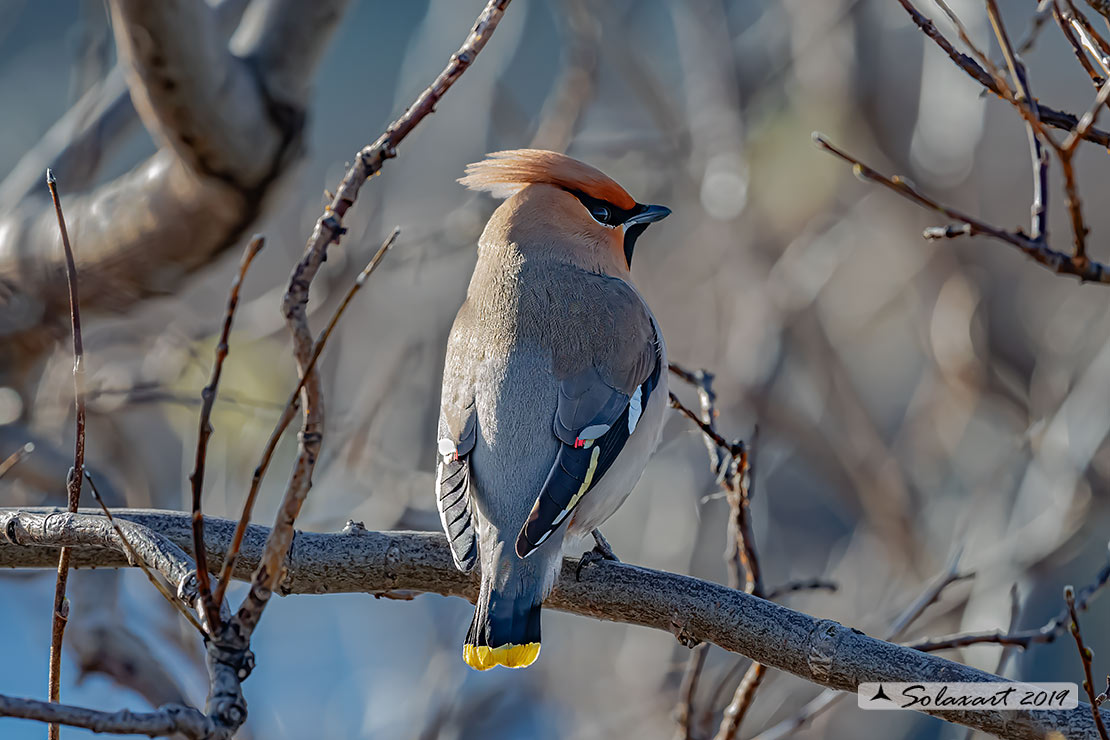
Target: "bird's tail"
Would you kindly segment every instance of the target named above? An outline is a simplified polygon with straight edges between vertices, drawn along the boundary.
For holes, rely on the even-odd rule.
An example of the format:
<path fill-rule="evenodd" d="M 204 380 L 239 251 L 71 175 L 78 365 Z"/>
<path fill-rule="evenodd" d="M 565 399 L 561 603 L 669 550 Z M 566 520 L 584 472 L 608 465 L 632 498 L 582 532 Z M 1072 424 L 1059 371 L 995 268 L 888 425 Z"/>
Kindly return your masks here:
<path fill-rule="evenodd" d="M 540 649 L 540 616 L 543 597 L 542 586 L 536 584 L 537 588 L 521 587 L 521 580 L 510 579 L 506 588 L 497 588 L 483 575 L 481 590 L 463 649 L 464 661 L 472 668 L 483 671 L 499 665 L 511 668 L 522 668 L 530 665 L 537 659 Z"/>

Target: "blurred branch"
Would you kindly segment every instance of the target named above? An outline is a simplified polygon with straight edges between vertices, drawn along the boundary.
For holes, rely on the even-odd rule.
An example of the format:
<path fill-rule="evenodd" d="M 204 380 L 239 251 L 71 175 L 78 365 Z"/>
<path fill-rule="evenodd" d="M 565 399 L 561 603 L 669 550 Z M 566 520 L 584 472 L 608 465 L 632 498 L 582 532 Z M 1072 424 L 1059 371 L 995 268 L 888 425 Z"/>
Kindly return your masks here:
<path fill-rule="evenodd" d="M 1087 5 L 1102 15 L 1110 22 L 1110 0 L 1086 0 Z"/>
<path fill-rule="evenodd" d="M 31 442 L 27 442 L 0 462 L 0 480 L 20 462 L 34 451 L 35 445 Z"/>
<path fill-rule="evenodd" d="M 75 192 L 89 187 L 106 156 L 140 121 L 132 102 L 122 68 L 118 63 L 99 83 L 94 85 L 46 132 L 38 143 L 24 154 L 0 184 L 0 210 L 15 205 L 38 189 L 42 171 L 49 167 Z M 217 26 L 226 42 L 240 22 L 248 0 L 223 0 L 213 7 Z"/>
<path fill-rule="evenodd" d="M 674 716 L 679 732 L 677 736 L 680 740 L 693 740 L 696 736 L 694 730 L 694 717 L 693 706 L 699 680 L 703 670 L 709 647 L 709 643 L 702 643 L 695 646 L 691 651 L 689 659 L 685 668 L 681 685 L 679 691 L 679 700 L 674 712 Z"/>
<path fill-rule="evenodd" d="M 87 286 L 85 308 L 89 311 L 123 311 L 146 297 L 180 290 L 183 276 L 211 262 L 256 219 L 271 188 L 300 152 L 306 98 L 283 94 L 298 88 L 285 80 L 278 91 L 266 86 L 273 81 L 251 61 L 268 49 L 281 48 L 303 62 L 296 72 L 304 81 L 312 80 L 320 49 L 336 26 L 346 0 L 311 3 L 270 2 L 251 18 L 275 31 L 229 50 L 218 13 L 205 3 L 164 4 L 130 0 L 115 0 L 111 5 L 114 33 L 132 97 L 145 124 L 162 146 L 158 152 L 130 172 L 68 202 L 70 225 L 83 241 L 77 265 Z M 56 341 L 65 304 L 57 239 L 47 225 L 52 217 L 38 198 L 26 198 L 0 215 L 0 337 L 4 338 L 0 370 L 28 367 Z M 267 21 L 275 12 L 284 14 L 281 23 Z"/>
<path fill-rule="evenodd" d="M 791 581 L 771 589 L 767 592 L 766 597 L 769 600 L 777 600 L 788 594 L 811 590 L 826 590 L 831 592 L 835 592 L 840 588 L 836 582 L 818 578 Z"/>
<path fill-rule="evenodd" d="M 538 128 L 530 143 L 529 147 L 564 152 L 570 143 L 578 123 L 595 93 L 598 59 L 600 50 L 601 24 L 591 13 L 584 0 L 563 0 L 564 12 L 558 15 L 564 26 L 565 39 L 562 52 L 562 70 L 552 93 L 544 104 Z"/>
<path fill-rule="evenodd" d="M 730 588 L 687 576 L 603 560 L 583 572 L 581 580 L 576 580 L 576 562 L 568 560 L 547 603 L 554 608 L 590 617 L 660 629 L 704 641 L 832 689 L 853 692 L 862 681 L 969 681 L 1002 680 L 982 671 L 871 637 L 830 620 L 821 620 Z M 278 586 L 281 593 L 385 592 L 403 590 L 476 598 L 479 583 L 455 568 L 442 533 L 376 532 L 353 526 L 341 533 L 323 534 L 298 531 Z M 996 713 L 980 712 L 942 712 L 939 717 L 1006 738 L 1021 739 L 1041 738 L 1054 731 L 1069 737 L 1086 737 L 1096 732 L 1089 705 L 1082 703 L 1076 710 Z M 114 516 L 140 524 L 187 548 L 192 540 L 188 513 L 118 509 Z M 48 567 L 53 549 L 0 544 L 0 566 Z M 252 525 L 246 534 L 235 578 L 247 579 L 262 556 L 269 529 Z M 217 567 L 234 531 L 234 521 L 210 518 L 205 538 L 211 567 Z M 123 567 L 127 562 L 119 551 L 83 547 L 74 552 L 74 566 Z M 0 509 L 0 531 L 29 512 Z M 936 586 L 913 606 L 910 619 L 934 600 L 941 587 Z M 942 586 L 959 579 L 954 565 L 940 582 Z M 100 516 L 83 514 L 55 516 L 105 521 Z"/>

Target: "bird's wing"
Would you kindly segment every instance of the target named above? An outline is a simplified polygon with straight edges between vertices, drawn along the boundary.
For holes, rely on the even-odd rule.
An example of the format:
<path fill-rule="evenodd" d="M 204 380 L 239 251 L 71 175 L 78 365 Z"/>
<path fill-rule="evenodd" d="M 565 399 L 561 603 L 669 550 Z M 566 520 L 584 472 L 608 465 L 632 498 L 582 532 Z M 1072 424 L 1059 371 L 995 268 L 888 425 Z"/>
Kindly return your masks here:
<path fill-rule="evenodd" d="M 637 425 L 650 396 L 657 386 L 662 368 L 658 339 L 649 312 L 632 288 L 622 281 L 610 280 L 612 293 L 607 298 L 608 315 L 603 319 L 604 330 L 587 334 L 584 342 L 569 342 L 555 350 L 571 353 L 578 360 L 556 357 L 555 366 L 564 369 L 553 426 L 554 434 L 561 443 L 553 465 L 516 542 L 516 553 L 523 558 L 541 545 L 566 519 L 585 495 L 598 483 L 613 464 Z"/>
<path fill-rule="evenodd" d="M 468 340 L 465 304 L 459 314 L 448 345 L 441 402 L 437 448 L 438 458 L 436 484 L 437 505 L 443 529 L 447 537 L 455 564 L 463 572 L 469 572 L 477 561 L 478 551 L 470 494 L 471 478 L 470 460 L 477 438 L 477 419 L 473 383 L 458 355 Z"/>

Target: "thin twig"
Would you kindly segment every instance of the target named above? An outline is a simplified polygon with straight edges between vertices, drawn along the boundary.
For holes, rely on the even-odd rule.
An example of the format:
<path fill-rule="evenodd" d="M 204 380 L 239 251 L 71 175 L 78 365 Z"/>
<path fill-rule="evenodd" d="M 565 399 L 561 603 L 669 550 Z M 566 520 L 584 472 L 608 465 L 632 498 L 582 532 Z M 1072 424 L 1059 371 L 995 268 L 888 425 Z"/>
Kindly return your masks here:
<path fill-rule="evenodd" d="M 220 629 L 220 601 L 214 599 L 211 591 L 204 542 L 204 524 L 202 508 L 202 496 L 208 444 L 213 431 L 210 419 L 216 397 L 224 363 L 229 353 L 229 341 L 235 313 L 239 302 L 241 287 L 251 263 L 264 246 L 264 238 L 260 235 L 255 235 L 246 246 L 237 272 L 230 287 L 224 319 L 217 344 L 209 382 L 202 390 L 194 468 L 190 475 L 194 549 L 194 554 L 197 564 L 198 596 L 202 613 L 209 631 L 214 634 Z"/>
<path fill-rule="evenodd" d="M 922 615 L 927 608 L 939 599 L 942 594 L 950 585 L 971 577 L 959 571 L 959 562 L 962 555 L 962 548 L 958 548 L 951 556 L 943 572 L 938 575 L 920 596 L 893 620 L 883 637 L 884 640 L 894 640 Z M 826 689 L 804 705 L 800 712 L 759 733 L 751 740 L 780 740 L 793 734 L 844 697 L 844 693 Z"/>
<path fill-rule="evenodd" d="M 721 726 L 715 740 L 732 740 L 737 736 L 741 722 L 746 715 L 754 700 L 755 694 L 765 677 L 767 669 L 763 663 L 753 662 L 749 666 L 738 686 L 731 701 L 724 711 Z"/>
<path fill-rule="evenodd" d="M 1007 100 L 1005 91 L 999 88 L 990 74 L 972 58 L 959 52 L 945 36 L 939 32 L 932 20 L 917 11 L 909 0 L 898 0 L 914 22 L 923 33 L 941 48 L 957 66 L 990 92 Z M 1036 103 L 1037 118 L 1046 125 L 1067 131 L 1073 130 L 1078 120 L 1073 114 Z M 1104 148 L 1110 147 L 1110 133 L 1093 128 L 1086 132 L 1083 138 Z"/>
<path fill-rule="evenodd" d="M 751 452 L 745 445 L 730 459 L 730 473 L 722 484 L 725 489 L 730 508 L 729 543 L 724 556 L 729 567 L 730 584 L 739 589 L 742 581 L 744 592 L 760 597 L 764 595 L 761 571 L 751 523 L 750 502 L 755 472 L 755 452 L 758 443 L 759 429 L 758 425 L 752 435 Z M 715 740 L 734 740 L 764 678 L 767 668 L 759 662 L 753 662 L 738 685 L 730 702 L 723 715 Z"/>
<path fill-rule="evenodd" d="M 1065 6 L 1058 0 L 1052 0 L 1053 8 L 1053 14 L 1059 28 L 1071 47 L 1074 55 L 1090 78 L 1096 87 L 1100 87 L 1104 80 L 1103 76 L 1092 64 L 1083 43 L 1076 34 L 1076 29 L 1073 24 L 1074 16 L 1071 11 L 1072 6 Z"/>
<path fill-rule="evenodd" d="M 1073 275 L 1083 282 L 1110 284 L 1110 269 L 1096 261 L 1075 259 L 1070 255 L 1053 249 L 1046 244 L 1032 239 L 1020 231 L 1009 231 L 996 227 L 951 207 L 941 204 L 922 193 L 902 176 L 887 176 L 875 170 L 832 144 L 822 134 L 814 133 L 813 138 L 818 147 L 853 165 L 853 172 L 862 180 L 881 185 L 924 208 L 941 214 L 957 222 L 953 225 L 927 228 L 923 234 L 928 239 L 948 238 L 985 235 L 1012 245 L 1052 272 L 1061 275 Z"/>
<path fill-rule="evenodd" d="M 355 295 L 378 266 L 399 235 L 401 229 L 396 226 L 366 266 L 360 273 L 335 311 L 314 345 L 306 370 L 301 376 L 284 407 L 283 411 L 268 440 L 259 463 L 254 470 L 250 489 L 246 498 L 235 533 L 225 559 L 213 597 L 214 603 L 221 603 L 232 576 L 233 570 L 261 483 L 271 461 L 278 442 L 298 409 L 300 393 L 308 376 L 314 368 L 327 342 L 341 317 Z"/>
<path fill-rule="evenodd" d="M 684 671 L 682 682 L 679 691 L 679 701 L 674 710 L 675 720 L 679 728 L 679 740 L 691 740 L 695 739 L 693 716 L 694 718 L 693 706 L 697 688 L 707 655 L 709 647 L 709 643 L 700 643 L 692 649 Z"/>
<path fill-rule="evenodd" d="M 21 447 L 2 461 L 0 461 L 0 480 L 10 471 L 24 459 L 34 451 L 35 445 L 31 442 L 27 442 Z"/>
<path fill-rule="evenodd" d="M 1020 43 L 1017 50 L 1019 54 L 1023 55 L 1031 51 L 1048 18 L 1052 15 L 1054 0 L 1039 0 L 1039 2 L 1029 29 L 1026 34 L 1025 38 Z"/>
<path fill-rule="evenodd" d="M 994 630 L 977 632 L 967 632 L 938 637 L 932 637 L 904 644 L 908 647 L 927 652 L 985 644 L 1009 645 L 1026 649 L 1034 644 L 1051 643 L 1067 626 L 1069 618 L 1069 610 L 1065 607 L 1054 617 L 1039 628 L 1015 631 Z M 1096 596 L 1110 581 L 1110 556 L 1107 561 L 1100 570 L 1093 581 L 1078 592 L 1076 599 L 1076 606 L 1079 611 L 1085 611 Z"/>
<path fill-rule="evenodd" d="M 1048 154 L 1041 142 L 1038 127 L 1033 121 L 1039 122 L 1025 67 L 1013 49 L 995 0 L 986 0 L 988 15 L 1011 76 L 1017 90 L 1016 103 L 1027 111 L 1029 120 L 1026 126 L 1031 153 L 1033 182 L 1033 196 L 1030 208 L 1031 215 L 1030 238 L 1037 242 L 1043 242 L 1047 237 L 1048 179 Z"/>
<path fill-rule="evenodd" d="M 715 406 L 716 400 L 716 394 L 713 389 L 714 375 L 703 368 L 692 372 L 675 363 L 671 362 L 668 367 L 671 373 L 695 387 L 698 394 L 701 415 L 701 419 L 711 430 L 716 431 L 715 425 L 717 413 Z M 728 448 L 723 449 L 711 436 L 702 434 L 709 457 L 711 469 L 715 477 L 719 477 L 722 465 L 728 456 Z"/>
<path fill-rule="evenodd" d="M 688 658 L 675 715 L 683 740 L 690 740 L 694 737 L 693 704 L 697 687 L 709 648 L 708 644 L 702 643 L 693 648 Z M 689 371 L 672 362 L 669 366 L 670 372 L 694 386 L 698 393 L 701 423 L 716 435 L 716 395 L 712 387 L 714 375 L 705 370 Z M 714 436 L 703 432 L 703 438 L 707 452 L 711 474 L 720 481 L 726 464 L 730 457 L 729 453 L 716 442 Z"/>
<path fill-rule="evenodd" d="M 1083 687 L 1087 694 L 1091 703 L 1091 712 L 1101 740 L 1110 740 L 1098 707 L 1099 703 L 1094 691 L 1092 669 L 1093 652 L 1085 646 L 1080 630 L 1076 608 L 1075 593 L 1074 588 L 1070 585 L 1064 588 L 1064 594 L 1070 619 L 1069 629 L 1075 641 L 1080 657 L 1084 673 Z M 1110 677 L 1107 684 L 1110 685 Z"/>
<path fill-rule="evenodd" d="M 79 507 L 84 469 L 85 437 L 85 379 L 83 361 L 83 345 L 81 329 L 77 270 L 53 172 L 47 168 L 46 176 L 47 184 L 54 206 L 66 261 L 66 272 L 69 295 L 74 360 L 73 369 L 75 404 L 75 438 L 74 461 L 67 478 L 67 509 L 75 513 Z M 48 681 L 50 702 L 60 702 L 60 679 L 62 643 L 69 610 L 66 594 L 70 554 L 68 548 L 62 548 L 59 558 L 53 607 Z M 57 724 L 50 724 L 48 734 L 50 740 L 58 740 L 60 729 Z"/>
<path fill-rule="evenodd" d="M 91 475 L 86 470 L 85 477 L 89 484 L 93 497 L 110 523 L 113 530 L 123 545 L 127 552 L 129 560 L 138 566 L 156 589 L 174 609 L 182 614 L 197 630 L 202 635 L 206 634 L 205 630 L 197 619 L 151 570 L 115 521 L 111 512 L 101 496 Z"/>
<path fill-rule="evenodd" d="M 683 404 L 672 391 L 669 394 L 669 406 L 679 411 L 694 423 L 701 430 L 703 434 L 712 439 L 715 444 L 727 451 L 730 456 L 737 454 L 742 446 L 742 442 L 728 442 L 709 425 L 701 420 L 698 415 Z"/>

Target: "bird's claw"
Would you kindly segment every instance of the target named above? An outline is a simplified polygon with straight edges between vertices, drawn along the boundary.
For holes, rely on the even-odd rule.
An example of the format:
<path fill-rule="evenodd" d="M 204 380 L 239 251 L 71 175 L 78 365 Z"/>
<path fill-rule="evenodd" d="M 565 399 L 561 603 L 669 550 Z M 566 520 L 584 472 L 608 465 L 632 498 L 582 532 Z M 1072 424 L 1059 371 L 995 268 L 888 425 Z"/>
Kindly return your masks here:
<path fill-rule="evenodd" d="M 596 528 L 591 532 L 595 540 L 595 547 L 583 554 L 580 559 L 576 571 L 576 580 L 580 580 L 582 569 L 587 565 L 602 561 L 620 562 L 607 541 Z"/>

